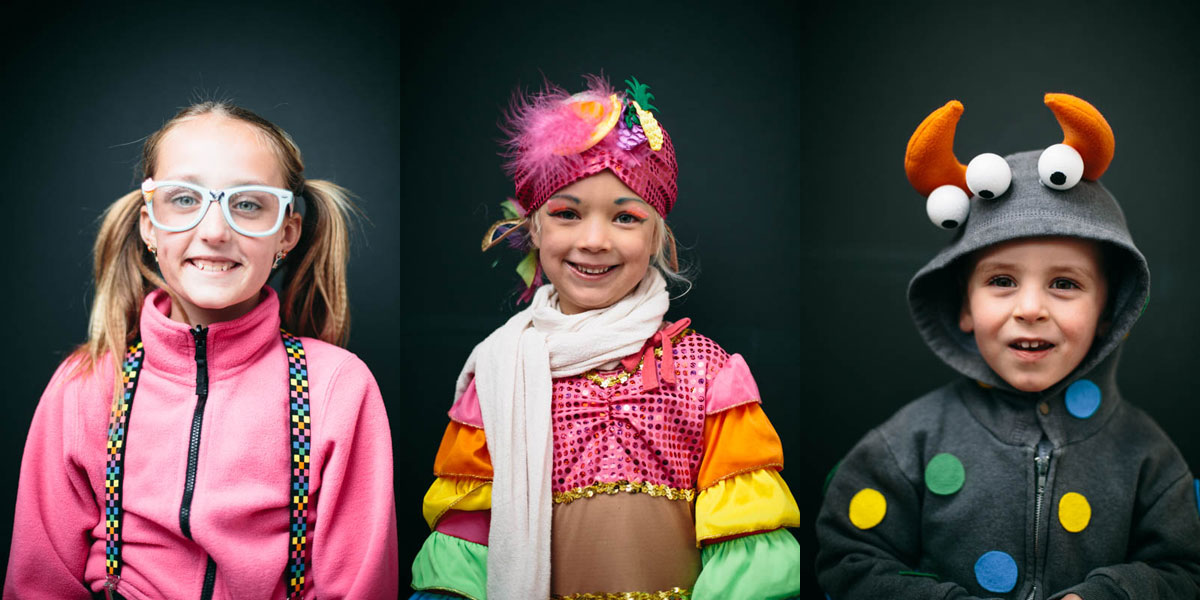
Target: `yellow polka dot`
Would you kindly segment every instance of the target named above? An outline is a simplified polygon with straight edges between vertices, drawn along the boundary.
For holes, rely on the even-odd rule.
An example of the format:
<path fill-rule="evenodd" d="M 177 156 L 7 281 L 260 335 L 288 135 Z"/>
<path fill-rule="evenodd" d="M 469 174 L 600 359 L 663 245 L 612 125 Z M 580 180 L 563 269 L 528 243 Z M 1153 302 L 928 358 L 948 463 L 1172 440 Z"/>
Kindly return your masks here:
<path fill-rule="evenodd" d="M 885 498 L 879 491 L 869 488 L 863 488 L 851 500 L 849 508 L 849 517 L 852 523 L 860 529 L 866 530 L 874 527 L 882 521 L 886 513 L 887 505 Z"/>
<path fill-rule="evenodd" d="M 1085 497 L 1079 493 L 1071 492 L 1064 495 L 1059 501 L 1059 516 L 1062 526 L 1069 532 L 1076 533 L 1082 531 L 1088 526 L 1091 516 L 1091 506 Z"/>

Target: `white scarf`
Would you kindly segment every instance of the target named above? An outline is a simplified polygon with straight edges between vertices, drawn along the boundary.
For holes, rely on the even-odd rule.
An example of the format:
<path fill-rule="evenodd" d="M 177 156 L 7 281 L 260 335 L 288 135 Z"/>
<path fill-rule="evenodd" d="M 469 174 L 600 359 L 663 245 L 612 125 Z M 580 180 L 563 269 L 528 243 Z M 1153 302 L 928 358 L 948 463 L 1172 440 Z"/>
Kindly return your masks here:
<path fill-rule="evenodd" d="M 552 285 L 544 285 L 536 293 L 530 306 L 517 314 L 474 348 L 457 380 L 455 399 L 461 397 L 473 376 L 494 472 L 487 572 L 487 597 L 492 600 L 544 599 L 550 597 L 551 489 L 552 469 L 551 400 L 553 379 L 580 374 L 637 352 L 660 327 L 670 302 L 663 278 L 656 268 L 650 268 L 636 289 L 609 307 L 567 316 L 559 311 L 557 294 Z"/>

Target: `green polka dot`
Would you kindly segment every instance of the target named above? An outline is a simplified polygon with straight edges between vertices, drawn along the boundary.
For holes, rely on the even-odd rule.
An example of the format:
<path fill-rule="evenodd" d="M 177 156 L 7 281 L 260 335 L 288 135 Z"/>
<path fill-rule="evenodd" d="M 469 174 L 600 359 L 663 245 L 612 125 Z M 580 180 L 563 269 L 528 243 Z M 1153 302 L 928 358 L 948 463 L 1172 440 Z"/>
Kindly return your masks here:
<path fill-rule="evenodd" d="M 949 453 L 942 453 L 933 457 L 929 462 L 925 471 L 925 481 L 927 486 L 932 493 L 940 495 L 949 495 L 958 492 L 963 486 L 965 479 L 964 467 L 958 458 Z"/>

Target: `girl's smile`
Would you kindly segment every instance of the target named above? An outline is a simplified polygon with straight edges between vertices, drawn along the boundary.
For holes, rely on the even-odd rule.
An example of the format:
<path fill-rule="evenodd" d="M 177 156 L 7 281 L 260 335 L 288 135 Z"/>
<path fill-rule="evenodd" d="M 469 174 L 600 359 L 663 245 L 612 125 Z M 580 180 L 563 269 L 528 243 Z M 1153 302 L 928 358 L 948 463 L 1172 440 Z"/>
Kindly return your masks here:
<path fill-rule="evenodd" d="M 610 274 L 621 265 L 586 265 L 567 261 L 566 263 L 574 274 L 586 280 L 598 280 Z"/>
<path fill-rule="evenodd" d="M 204 257 L 192 257 L 185 260 L 186 265 L 207 273 L 225 273 L 232 269 L 240 268 L 240 263 L 235 261 L 218 258 Z"/>

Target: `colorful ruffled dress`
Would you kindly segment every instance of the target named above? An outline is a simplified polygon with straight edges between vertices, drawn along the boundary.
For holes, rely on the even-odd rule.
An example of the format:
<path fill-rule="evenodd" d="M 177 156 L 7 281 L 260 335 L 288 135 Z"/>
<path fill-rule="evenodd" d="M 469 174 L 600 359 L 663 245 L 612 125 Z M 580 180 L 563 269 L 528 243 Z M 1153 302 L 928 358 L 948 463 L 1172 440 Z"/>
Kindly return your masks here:
<path fill-rule="evenodd" d="M 645 359 L 632 368 L 554 379 L 552 403 L 554 468 L 551 555 L 551 594 L 554 599 L 777 599 L 800 594 L 800 548 L 787 527 L 799 526 L 799 510 L 780 473 L 784 462 L 779 437 L 761 408 L 758 389 L 742 356 L 729 354 L 705 336 L 686 329 L 654 352 L 656 387 L 643 379 Z M 478 600 L 485 598 L 492 469 L 474 381 L 450 411 L 450 420 L 434 463 L 436 479 L 424 499 L 424 517 L 433 530 L 413 564 L 414 598 L 435 598 L 446 592 Z M 663 361 L 662 352 L 670 352 L 672 360 Z"/>

